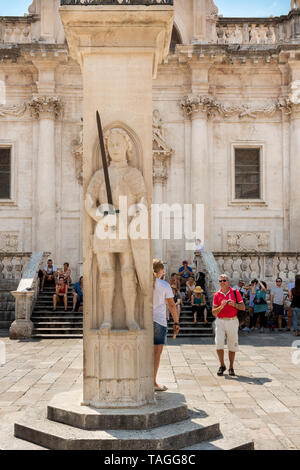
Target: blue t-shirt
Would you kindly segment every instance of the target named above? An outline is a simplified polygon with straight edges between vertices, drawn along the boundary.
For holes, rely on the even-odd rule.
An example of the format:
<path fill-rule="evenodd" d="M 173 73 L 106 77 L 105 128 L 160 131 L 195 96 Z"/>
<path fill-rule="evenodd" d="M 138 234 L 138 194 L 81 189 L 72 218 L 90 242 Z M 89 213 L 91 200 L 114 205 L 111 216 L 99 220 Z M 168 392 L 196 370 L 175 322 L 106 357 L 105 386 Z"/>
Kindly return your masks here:
<path fill-rule="evenodd" d="M 187 278 L 190 277 L 189 273 L 185 272 L 183 275 L 183 277 Z M 183 273 L 181 272 L 185 271 L 185 269 L 183 266 L 179 269 L 179 273 Z M 191 273 L 193 272 L 192 267 L 191 269 L 188 265 L 187 267 L 187 270 L 191 272 Z"/>
<path fill-rule="evenodd" d="M 73 288 L 73 289 L 81 298 L 83 295 L 82 289 L 80 283 L 80 282 L 79 282 L 75 283 L 75 284 Z"/>

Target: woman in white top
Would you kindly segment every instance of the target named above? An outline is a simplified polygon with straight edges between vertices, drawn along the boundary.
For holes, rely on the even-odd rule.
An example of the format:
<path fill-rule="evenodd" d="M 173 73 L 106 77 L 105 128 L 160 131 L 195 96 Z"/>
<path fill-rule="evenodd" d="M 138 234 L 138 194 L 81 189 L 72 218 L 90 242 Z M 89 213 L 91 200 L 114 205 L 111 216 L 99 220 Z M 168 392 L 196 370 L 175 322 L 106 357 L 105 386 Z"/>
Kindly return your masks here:
<path fill-rule="evenodd" d="M 168 282 L 164 281 L 161 279 L 164 275 L 164 264 L 159 260 L 153 260 L 153 308 L 154 330 L 154 383 L 155 391 L 166 391 L 167 387 L 159 385 L 157 382 L 157 375 L 164 344 L 166 344 L 166 340 L 168 328 L 167 321 L 167 305 L 174 320 L 174 336 L 178 334 L 180 329 L 179 325 L 177 309 L 174 300 L 174 296 L 171 287 Z"/>

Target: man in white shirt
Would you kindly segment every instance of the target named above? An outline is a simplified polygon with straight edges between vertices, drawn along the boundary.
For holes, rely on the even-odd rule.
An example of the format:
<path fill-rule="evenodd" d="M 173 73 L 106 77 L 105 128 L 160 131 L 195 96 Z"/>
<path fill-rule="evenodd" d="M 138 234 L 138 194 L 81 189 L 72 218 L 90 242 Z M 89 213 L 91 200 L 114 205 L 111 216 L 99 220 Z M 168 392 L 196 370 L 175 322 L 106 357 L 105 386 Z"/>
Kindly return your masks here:
<path fill-rule="evenodd" d="M 157 376 L 163 347 L 166 343 L 166 339 L 168 330 L 167 319 L 167 305 L 174 320 L 174 337 L 176 337 L 180 330 L 177 310 L 175 305 L 173 292 L 168 282 L 164 281 L 161 279 L 164 275 L 164 266 L 162 262 L 158 260 L 154 260 L 153 265 L 154 286 L 153 295 L 153 309 L 154 331 L 154 383 L 155 391 L 166 391 L 167 387 L 159 385 L 157 382 Z"/>
<path fill-rule="evenodd" d="M 41 291 L 43 291 L 45 282 L 46 280 L 49 281 L 53 281 L 55 286 L 57 279 L 57 269 L 55 265 L 53 263 L 52 259 L 48 259 L 47 264 L 45 267 L 44 265 L 43 274 L 41 286 Z"/>

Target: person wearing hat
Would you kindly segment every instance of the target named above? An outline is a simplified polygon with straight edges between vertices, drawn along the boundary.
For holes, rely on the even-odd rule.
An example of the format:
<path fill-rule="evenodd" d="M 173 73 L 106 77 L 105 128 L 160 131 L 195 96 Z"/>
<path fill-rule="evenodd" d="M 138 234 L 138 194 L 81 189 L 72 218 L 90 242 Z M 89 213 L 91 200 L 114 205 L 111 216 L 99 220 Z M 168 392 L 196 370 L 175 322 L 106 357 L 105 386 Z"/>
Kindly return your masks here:
<path fill-rule="evenodd" d="M 206 300 L 204 295 L 203 290 L 200 286 L 196 286 L 193 292 L 192 299 L 191 304 L 192 302 L 192 312 L 194 316 L 194 324 L 198 323 L 197 322 L 197 318 L 198 314 L 202 314 L 204 311 L 204 323 L 206 324 L 208 323 L 207 318 Z"/>

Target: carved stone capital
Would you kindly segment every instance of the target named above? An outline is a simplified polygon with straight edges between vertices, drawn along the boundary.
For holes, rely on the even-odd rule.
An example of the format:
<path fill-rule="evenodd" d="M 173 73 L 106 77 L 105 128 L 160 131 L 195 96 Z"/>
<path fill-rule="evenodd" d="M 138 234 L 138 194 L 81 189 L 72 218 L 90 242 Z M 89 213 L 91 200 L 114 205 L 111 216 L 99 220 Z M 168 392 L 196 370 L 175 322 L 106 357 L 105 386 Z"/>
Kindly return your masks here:
<path fill-rule="evenodd" d="M 59 117 L 63 110 L 63 103 L 60 97 L 54 96 L 49 97 L 43 96 L 37 96 L 32 99 L 28 104 L 30 110 L 33 117 L 38 119 L 41 117 L 51 117 L 55 118 Z"/>
<path fill-rule="evenodd" d="M 213 106 L 214 102 L 212 98 L 205 96 L 195 95 L 193 94 L 186 97 L 180 102 L 180 106 L 186 118 L 192 117 L 197 114 L 201 114 L 206 117 L 209 113 L 209 109 Z"/>

